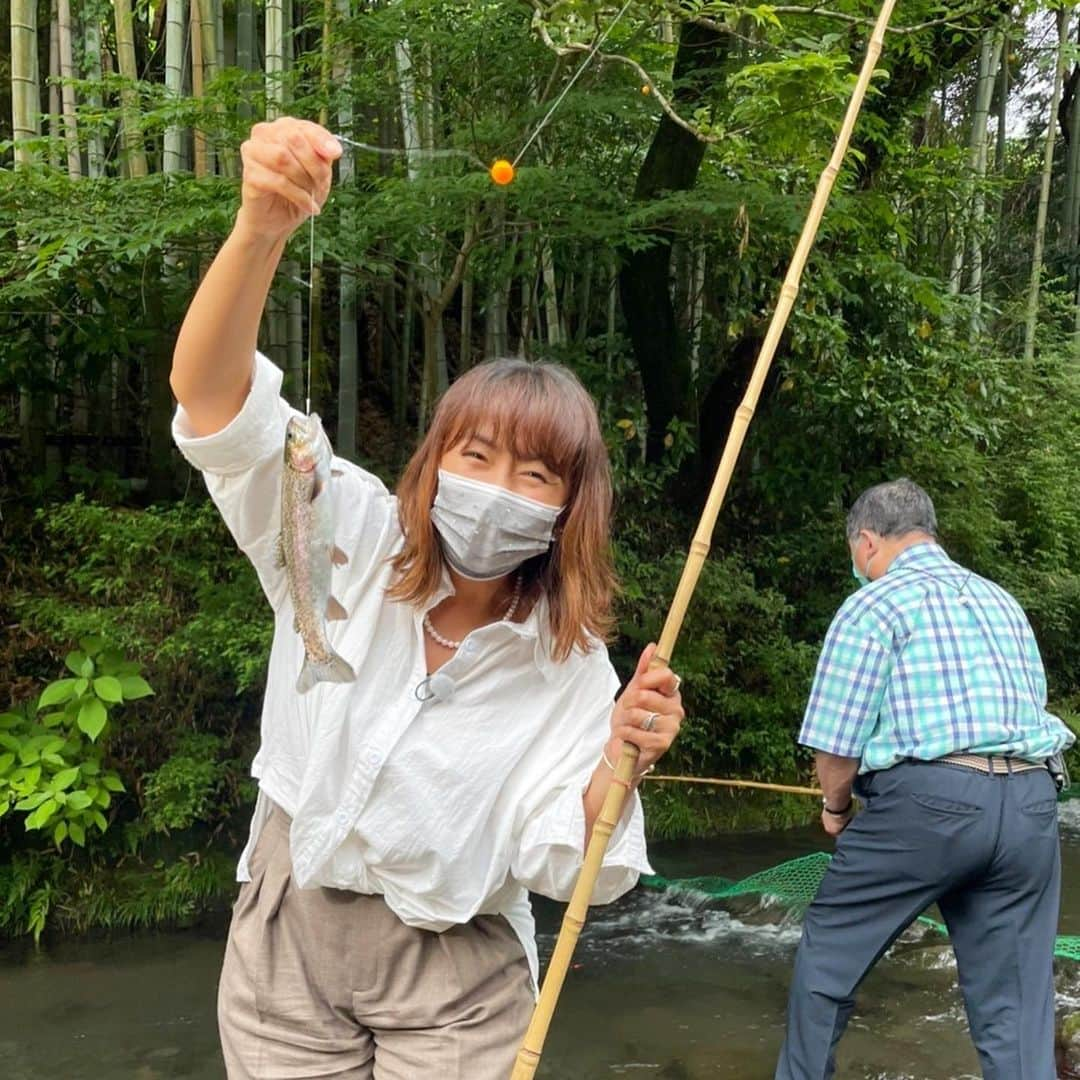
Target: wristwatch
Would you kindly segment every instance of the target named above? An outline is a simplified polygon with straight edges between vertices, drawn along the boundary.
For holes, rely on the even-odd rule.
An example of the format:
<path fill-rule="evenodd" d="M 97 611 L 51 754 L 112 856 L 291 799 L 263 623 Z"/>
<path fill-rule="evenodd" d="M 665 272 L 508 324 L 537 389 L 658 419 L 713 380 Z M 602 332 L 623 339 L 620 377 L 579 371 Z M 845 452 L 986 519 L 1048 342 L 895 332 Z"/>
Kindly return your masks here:
<path fill-rule="evenodd" d="M 829 807 L 827 798 L 823 796 L 822 803 L 824 812 L 837 817 L 846 817 L 851 811 L 853 804 L 853 799 L 849 798 L 847 805 L 842 809 L 836 810 Z"/>

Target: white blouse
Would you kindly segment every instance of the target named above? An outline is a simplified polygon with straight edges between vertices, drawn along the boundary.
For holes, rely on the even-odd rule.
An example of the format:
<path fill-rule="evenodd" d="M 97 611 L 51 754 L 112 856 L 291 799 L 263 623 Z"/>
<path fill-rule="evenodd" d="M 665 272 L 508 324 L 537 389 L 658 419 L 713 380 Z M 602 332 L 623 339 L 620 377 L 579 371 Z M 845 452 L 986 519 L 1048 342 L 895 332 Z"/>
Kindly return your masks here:
<path fill-rule="evenodd" d="M 292 816 L 291 845 L 294 879 L 300 887 L 326 886 L 380 895 L 404 923 L 440 932 L 480 914 L 503 914 L 518 933 L 536 978 L 538 964 L 528 890 L 567 900 L 582 864 L 585 828 L 582 797 L 610 732 L 610 714 L 619 683 L 601 642 L 558 663 L 550 657 L 545 604 L 539 602 L 523 623 L 498 622 L 472 631 L 433 681 L 427 679 L 421 610 L 386 598 L 393 556 L 403 544 L 395 500 L 375 476 L 335 457 L 336 542 L 350 561 L 334 571 L 333 593 L 349 614 L 348 620 L 327 623 L 328 640 L 358 673 L 353 684 L 320 684 L 302 696 L 294 688 L 303 660 L 285 573 L 276 563 L 285 428 L 294 410 L 280 395 L 282 372 L 257 353 L 251 390 L 241 412 L 219 433 L 196 438 L 182 407 L 177 410 L 172 433 L 182 453 L 204 476 L 210 494 L 236 541 L 253 564 L 276 617 L 261 724 L 261 745 L 251 768 L 260 788 L 248 843 L 239 861 L 237 880 L 249 881 L 248 860 L 273 800 Z M 647 860 L 640 801 L 636 795 L 610 841 L 593 900 L 607 904 L 634 886 L 639 873 L 652 873 Z M 448 575 L 431 607 L 453 591 Z"/>

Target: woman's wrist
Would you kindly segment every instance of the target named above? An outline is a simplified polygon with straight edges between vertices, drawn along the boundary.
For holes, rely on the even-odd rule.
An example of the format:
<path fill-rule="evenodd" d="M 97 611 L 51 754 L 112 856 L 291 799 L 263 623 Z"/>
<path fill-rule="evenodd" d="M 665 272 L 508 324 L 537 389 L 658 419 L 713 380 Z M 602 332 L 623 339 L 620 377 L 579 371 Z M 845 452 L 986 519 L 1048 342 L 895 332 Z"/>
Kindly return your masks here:
<path fill-rule="evenodd" d="M 242 208 L 236 217 L 230 237 L 237 245 L 245 247 L 255 257 L 279 260 L 283 252 L 291 232 L 282 234 L 269 233 L 256 227 L 248 221 Z"/>
<path fill-rule="evenodd" d="M 613 736 L 606 744 L 602 752 L 602 764 L 612 772 L 616 769 L 624 745 L 622 740 Z M 633 779 L 636 783 L 655 769 L 654 763 L 634 771 Z"/>

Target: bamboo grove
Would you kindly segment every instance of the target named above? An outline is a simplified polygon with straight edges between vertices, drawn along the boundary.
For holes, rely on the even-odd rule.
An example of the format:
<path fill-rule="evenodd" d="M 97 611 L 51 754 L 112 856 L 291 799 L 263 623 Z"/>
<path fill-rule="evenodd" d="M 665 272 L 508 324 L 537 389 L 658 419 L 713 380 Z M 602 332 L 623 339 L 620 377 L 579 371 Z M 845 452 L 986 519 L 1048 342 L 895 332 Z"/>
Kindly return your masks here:
<path fill-rule="evenodd" d="M 118 815 L 130 823 L 177 821 L 153 801 L 177 772 L 209 784 L 199 805 L 213 835 L 241 800 L 268 630 L 250 616 L 255 587 L 171 445 L 168 374 L 175 335 L 200 276 L 230 228 L 239 201 L 239 147 L 254 123 L 286 113 L 318 121 L 347 140 L 325 211 L 291 241 L 264 314 L 259 346 L 284 370 L 286 393 L 301 406 L 306 356 L 313 356 L 313 398 L 338 452 L 393 480 L 447 382 L 488 355 L 554 358 L 573 366 L 597 399 L 617 481 L 615 552 L 623 587 L 614 655 L 626 661 L 658 633 L 693 523 L 774 309 L 781 280 L 855 82 L 875 12 L 860 0 L 750 5 L 707 0 L 631 1 L 565 0 L 0 0 L 10 31 L 0 76 L 0 608 L 13 612 L 0 643 L 0 678 L 15 705 L 30 699 L 82 636 L 101 635 L 140 663 L 156 693 L 108 759 L 131 792 Z M 1016 593 L 1036 623 L 1059 712 L 1080 713 L 1080 14 L 1072 3 L 902 0 L 755 415 L 679 647 L 690 716 L 670 771 L 801 784 L 808 773 L 792 742 L 822 629 L 849 584 L 838 524 L 853 494 L 876 479 L 909 474 L 934 494 L 950 552 Z M 649 796 L 652 827 L 667 834 L 709 831 L 730 818 L 716 795 L 658 789 Z M 495 186 L 486 171 L 497 158 L 513 160 L 529 142 L 512 185 Z M 608 36 L 536 138 L 528 140 L 605 32 Z M 177 732 L 212 741 L 193 751 Z"/>

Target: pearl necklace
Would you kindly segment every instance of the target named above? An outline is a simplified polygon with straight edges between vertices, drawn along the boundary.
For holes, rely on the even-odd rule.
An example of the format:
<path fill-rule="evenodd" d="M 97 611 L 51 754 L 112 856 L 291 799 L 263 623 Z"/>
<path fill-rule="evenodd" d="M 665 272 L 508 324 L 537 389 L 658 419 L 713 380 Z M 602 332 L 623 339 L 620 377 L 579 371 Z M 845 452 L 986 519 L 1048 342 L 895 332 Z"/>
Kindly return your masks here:
<path fill-rule="evenodd" d="M 461 645 L 463 640 L 453 641 L 441 635 L 432 625 L 429 612 L 424 614 L 423 625 L 425 631 L 432 639 L 445 648 L 456 651 Z M 504 621 L 510 620 L 516 611 L 522 596 L 522 578 L 519 573 L 516 580 L 513 597 L 502 619 Z"/>

